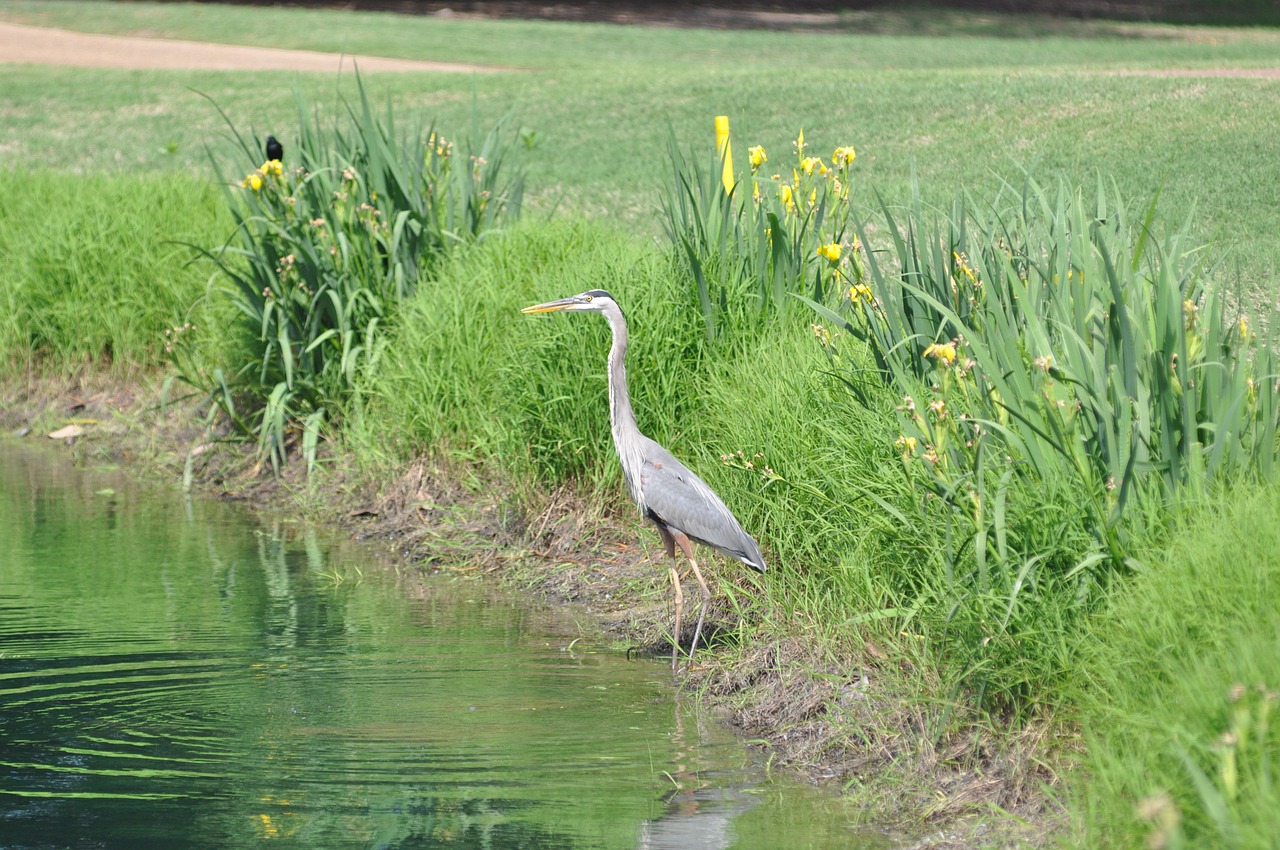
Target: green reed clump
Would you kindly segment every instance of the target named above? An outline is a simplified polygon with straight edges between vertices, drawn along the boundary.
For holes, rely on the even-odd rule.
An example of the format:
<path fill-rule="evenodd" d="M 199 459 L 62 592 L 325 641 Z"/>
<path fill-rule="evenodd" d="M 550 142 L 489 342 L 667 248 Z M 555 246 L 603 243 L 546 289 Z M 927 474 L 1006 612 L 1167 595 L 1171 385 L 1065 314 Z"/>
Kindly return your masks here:
<path fill-rule="evenodd" d="M 954 631 L 968 645 L 972 669 L 1009 672 L 1021 646 L 1059 633 L 1039 618 L 1088 600 L 1111 574 L 1138 566 L 1138 549 L 1179 504 L 1201 498 L 1213 484 L 1248 477 L 1271 478 L 1280 413 L 1275 398 L 1276 374 L 1271 346 L 1260 341 L 1191 248 L 1185 230 L 1158 234 L 1153 201 L 1136 220 L 1116 193 L 1100 184 L 1094 196 L 1062 186 L 1050 193 L 1029 180 L 1011 205 L 994 204 L 983 218 L 960 202 L 951 217 L 927 215 L 917 204 L 901 215 L 881 209 L 894 250 L 887 263 L 869 251 L 864 265 L 840 267 L 850 289 L 840 314 L 813 300 L 813 308 L 845 334 L 822 339 L 855 394 L 884 381 L 898 394 L 899 448 L 906 472 L 926 496 L 926 514 L 947 527 L 946 572 Z M 862 352 L 869 351 L 876 368 L 869 375 Z"/>
<path fill-rule="evenodd" d="M 342 102 L 343 110 L 330 124 L 322 124 L 299 97 L 299 130 L 283 161 L 265 161 L 241 180 L 223 180 L 236 229 L 226 246 L 202 251 L 231 283 L 230 295 L 242 315 L 240 345 L 234 362 L 207 375 L 179 348 L 177 357 L 184 379 L 209 391 L 210 399 L 245 433 L 257 437 L 261 458 L 278 468 L 299 432 L 310 463 L 320 427 L 349 398 L 359 372 L 376 363 L 387 343 L 387 329 L 403 302 L 435 264 L 457 246 L 479 239 L 519 216 L 524 179 L 506 163 L 511 143 L 500 122 L 484 136 L 455 143 L 421 121 L 407 133 L 397 131 L 390 105 L 383 116 L 372 110 L 362 82 L 357 103 Z M 235 133 L 249 163 L 260 162 L 256 143 Z"/>
<path fill-rule="evenodd" d="M 869 281 L 868 297 L 850 298 L 846 330 L 867 344 L 885 376 L 902 396 L 903 454 L 916 459 L 931 493 L 969 513 L 978 529 L 996 494 L 980 497 L 984 480 L 1067 480 L 1080 496 L 1102 558 L 1118 568 L 1131 556 L 1127 509 L 1146 496 L 1159 505 L 1199 496 L 1210 483 L 1247 473 L 1269 479 L 1274 466 L 1280 409 L 1276 406 L 1274 353 L 1202 265 L 1184 230 L 1157 235 L 1154 201 L 1136 221 L 1122 200 L 1100 185 L 1094 198 L 1061 186 L 1052 194 L 1029 180 L 1017 203 L 982 220 L 961 206 L 945 224 L 927 221 L 917 206 L 902 227 L 885 209 L 897 253 L 895 274 L 871 257 L 865 277 L 857 270 L 849 277 L 855 288 Z"/>
<path fill-rule="evenodd" d="M 760 145 L 747 150 L 751 173 L 728 188 L 723 184 L 723 160 L 683 153 L 672 135 L 668 145 L 672 171 L 662 194 L 663 226 L 695 286 L 709 338 L 713 339 L 725 330 L 749 327 L 764 313 L 789 309 L 791 293 L 801 292 L 822 303 L 835 283 L 835 268 L 845 254 L 859 250 L 852 234 L 849 194 L 854 148 L 845 146 L 835 148 L 830 164 L 811 154 L 802 130 L 793 144 L 794 162 L 769 176 L 767 151 Z"/>

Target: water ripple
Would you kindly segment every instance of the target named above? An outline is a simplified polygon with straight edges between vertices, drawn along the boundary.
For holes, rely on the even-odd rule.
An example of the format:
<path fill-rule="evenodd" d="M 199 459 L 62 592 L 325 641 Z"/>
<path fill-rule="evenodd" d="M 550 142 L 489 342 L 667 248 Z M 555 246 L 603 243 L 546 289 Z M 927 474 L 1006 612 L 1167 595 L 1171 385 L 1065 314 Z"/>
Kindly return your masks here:
<path fill-rule="evenodd" d="M 306 529 L 256 521 L 216 506 L 137 496 L 116 480 L 112 522 L 101 522 L 100 486 L 14 458 L 0 445 L 0 688 L 0 848 L 173 847 L 220 850 L 284 841 L 303 847 L 561 848 L 720 847 L 734 834 L 737 847 L 819 847 L 795 821 L 796 795 L 761 817 L 763 840 L 748 839 L 759 795 L 719 792 L 758 781 L 748 753 L 673 701 L 664 663 L 630 662 L 579 634 L 573 622 L 493 594 L 474 582 L 439 581 L 411 600 L 391 576 L 350 567 Z M 703 844 L 682 844 L 682 836 L 704 836 Z"/>

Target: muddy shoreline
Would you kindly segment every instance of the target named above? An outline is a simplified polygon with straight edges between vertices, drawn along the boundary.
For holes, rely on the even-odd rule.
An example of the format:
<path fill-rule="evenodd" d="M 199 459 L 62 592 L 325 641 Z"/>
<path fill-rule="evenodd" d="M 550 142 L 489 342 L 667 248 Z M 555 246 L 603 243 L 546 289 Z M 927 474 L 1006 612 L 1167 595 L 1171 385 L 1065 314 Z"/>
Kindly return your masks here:
<path fill-rule="evenodd" d="M 191 399 L 160 405 L 164 375 L 145 374 L 122 378 L 97 376 L 0 383 L 0 438 L 50 442 L 80 463 L 109 460 L 163 486 L 181 487 L 187 477 L 192 490 L 208 498 L 243 501 L 253 508 L 317 523 L 369 544 L 413 586 L 440 572 L 473 576 L 578 607 L 619 653 L 667 654 L 671 616 L 669 582 L 662 545 L 627 504 L 591 505 L 568 489 L 525 503 L 507 482 L 483 479 L 481 470 L 445 469 L 423 458 L 375 479 L 347 466 L 340 447 L 329 446 L 319 486 L 306 482 L 304 464 L 294 462 L 277 477 L 257 466 L 251 452 L 197 415 Z M 1062 827 L 1062 814 L 1049 804 L 1042 786 L 1055 780 L 1036 759 L 1050 727 L 1037 725 L 1009 742 L 973 729 L 953 740 L 932 741 L 930 708 L 901 688 L 905 680 L 929 675 L 889 649 L 836 647 L 805 639 L 804 627 L 752 629 L 749 645 L 733 645 L 740 619 L 754 617 L 749 603 L 735 611 L 722 587 L 732 581 L 739 599 L 749 597 L 749 572 L 717 561 L 707 576 L 716 593 L 706 618 L 715 652 L 703 652 L 674 684 L 765 752 L 770 762 L 815 782 L 836 783 L 857 796 L 871 823 L 888 823 L 913 849 L 1039 846 Z M 53 440 L 46 435 L 76 425 L 82 433 Z"/>

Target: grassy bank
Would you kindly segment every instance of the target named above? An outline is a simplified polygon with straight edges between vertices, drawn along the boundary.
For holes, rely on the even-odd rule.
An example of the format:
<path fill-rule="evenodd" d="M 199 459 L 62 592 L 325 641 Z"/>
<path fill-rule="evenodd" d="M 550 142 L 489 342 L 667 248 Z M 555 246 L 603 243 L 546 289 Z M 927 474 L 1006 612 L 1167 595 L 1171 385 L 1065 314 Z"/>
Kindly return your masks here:
<path fill-rule="evenodd" d="M 1104 473 L 1067 473 L 1034 455 L 1034 438 L 995 444 L 1010 466 L 976 460 L 966 479 L 992 509 L 961 518 L 918 455 L 904 388 L 910 380 L 957 410 L 956 345 L 994 382 L 1020 370 L 1040 380 L 1027 394 L 1068 405 L 1076 365 L 1023 342 L 1060 346 L 1070 310 L 1013 312 L 1005 354 L 985 335 L 999 316 L 961 277 L 1038 298 L 1075 274 L 1090 280 L 1081 339 L 1100 327 L 1101 395 L 1148 397 L 1109 374 L 1164 375 L 1169 351 L 1122 323 L 1120 301 L 1138 310 L 1138 290 L 1158 280 L 1167 304 L 1134 320 L 1182 337 L 1178 394 L 1253 349 L 1237 313 L 1212 317 L 1198 280 L 1270 292 L 1275 189 L 1280 170 L 1257 156 L 1259 130 L 1280 121 L 1268 82 L 1096 75 L 1094 66 L 1269 60 L 1270 35 L 1170 30 L 1165 41 L 874 38 L 827 34 L 662 32 L 520 23 L 423 21 L 278 10 L 187 8 L 87 4 L 80 25 L 111 32 L 143 27 L 182 36 L 193 20 L 231 39 L 275 37 L 302 46 L 420 55 L 403 33 L 448 40 L 451 60 L 525 62 L 554 70 L 464 80 L 435 75 L 369 77 L 368 88 L 414 118 L 424 111 L 447 133 L 517 109 L 506 139 L 526 170 L 535 201 L 521 223 L 503 222 L 430 254 L 411 296 L 378 313 L 378 353 L 306 403 L 329 415 L 327 464 L 367 483 L 392 479 L 421 456 L 494 483 L 526 519 L 567 488 L 631 521 L 608 434 L 604 366 L 608 328 L 593 317 L 521 317 L 519 306 L 598 287 L 610 290 L 626 307 L 633 337 L 628 366 L 640 427 L 695 467 L 763 543 L 774 570 L 757 583 L 723 568 L 722 646 L 712 687 L 760 704 L 753 681 L 793 697 L 770 715 L 771 733 L 812 728 L 815 757 L 847 763 L 850 785 L 912 787 L 922 810 L 936 789 L 942 814 L 1042 801 L 1042 782 L 1067 802 L 1078 842 L 1122 848 L 1155 834 L 1163 845 L 1265 847 L 1279 809 L 1270 761 L 1279 745 L 1272 711 L 1276 597 L 1273 531 L 1280 501 L 1253 467 L 1196 485 L 1148 483 L 1137 497 Z M 298 124 L 292 93 L 243 74 L 94 73 L 102 85 L 85 94 L 85 72 L 26 68 L 4 77 L 15 127 L 47 95 L 66 107 L 18 136 L 30 169 L 0 175 L 0 245 L 10 259 L 0 278 L 0 359 L 12 384 L 42 371 L 154 369 L 168 360 L 166 331 L 194 322 L 181 365 L 188 375 L 271 375 L 221 400 L 259 407 L 280 386 L 269 334 L 254 344 L 211 264 L 187 261 L 226 242 L 261 252 L 262 299 L 239 299 L 255 323 L 297 293 L 272 238 L 312 251 L 338 232 L 373 234 L 367 271 L 405 263 L 367 213 L 318 221 L 286 202 L 298 184 L 259 166 L 256 150 L 232 159 L 211 105 L 179 86 L 210 92 L 238 126 L 283 136 L 290 166 L 304 150 L 283 129 Z M 981 202 L 1027 158 L 1088 187 L 1103 170 L 1130 204 L 1104 210 L 1069 201 L 1031 216 L 1076 239 L 1036 275 L 1012 262 L 1018 215 L 993 204 L 1004 238 L 983 242 L 972 228 L 966 258 L 942 256 L 937 291 L 971 294 L 973 312 L 934 310 L 928 337 L 896 339 L 917 355 L 890 378 L 874 370 L 875 352 L 823 337 L 841 327 L 793 299 L 755 314 L 751 298 L 726 299 L 727 331 L 711 336 L 683 253 L 655 240 L 661 184 L 671 178 L 665 126 L 700 145 L 712 114 L 733 112 L 740 168 L 747 141 L 764 143 L 780 172 L 797 127 L 822 144 L 858 146 L 851 199 L 860 216 L 862 249 L 890 272 L 843 282 L 825 306 L 854 330 L 862 286 L 918 296 L 926 273 L 897 276 L 888 223 L 875 219 L 875 192 L 904 217 L 913 167 L 925 201 L 947 201 L 963 185 Z M 1157 441 L 1209 458 L 1220 420 L 1187 416 L 1181 438 L 1160 431 L 1111 478 L 1177 478 Z M 334 189 L 372 208 L 389 197 L 376 167 L 354 155 L 327 170 Z M 279 224 L 236 242 L 226 199 Z M 52 23 L 66 19 L 63 4 L 0 3 L 0 14 Z M 199 150 L 207 140 L 231 177 L 260 176 L 222 197 Z M 334 80 L 302 80 L 297 87 L 334 116 Z M 782 645 L 803 646 L 781 675 L 753 652 Z M 304 426 L 282 416 L 275 445 L 298 456 Z M 1037 423 L 1006 382 L 981 394 Z M 1202 268 L 1182 275 L 1179 253 L 1215 236 Z M 1248 408 L 1275 389 L 1273 374 L 1249 374 Z M 316 275 L 344 282 L 347 266 L 317 264 Z M 1187 240 L 1164 241 L 1195 205 Z M 930 70 L 893 69 L 907 48 Z M 801 268 L 833 276 L 806 245 Z M 613 66 L 598 61 L 601 41 L 618 43 Z M 1162 184 L 1161 215 L 1145 218 L 1147 201 Z M 216 418 L 214 434 L 246 439 Z M 913 225 L 938 220 L 926 203 Z M 994 406 L 982 414 L 1015 432 Z M 154 104 L 120 118 L 124 103 Z M 1110 422 L 1128 439 L 1126 412 Z"/>

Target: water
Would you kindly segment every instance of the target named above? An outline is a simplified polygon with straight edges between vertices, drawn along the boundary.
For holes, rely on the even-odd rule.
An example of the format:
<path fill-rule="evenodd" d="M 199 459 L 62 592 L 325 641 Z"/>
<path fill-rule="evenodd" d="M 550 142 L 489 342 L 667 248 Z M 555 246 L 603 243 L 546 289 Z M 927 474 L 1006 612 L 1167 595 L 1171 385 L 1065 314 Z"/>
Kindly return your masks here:
<path fill-rule="evenodd" d="M 77 470 L 50 454 L 0 439 L 0 848 L 232 848 L 274 845 L 316 848 L 872 848 L 882 844 L 853 830 L 843 804 L 830 794 L 769 778 L 742 744 L 675 698 L 664 662 L 628 661 L 613 649 L 584 640 L 570 615 L 512 599 L 472 580 L 404 581 L 355 547 L 325 542 L 313 529 L 261 519 L 231 506 L 136 488 L 111 470 Z"/>

